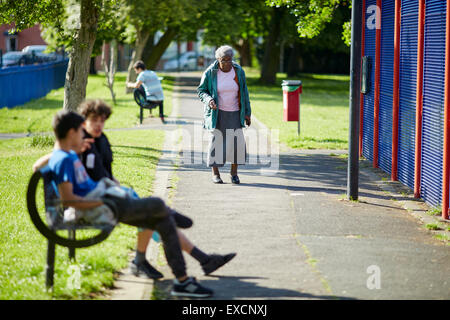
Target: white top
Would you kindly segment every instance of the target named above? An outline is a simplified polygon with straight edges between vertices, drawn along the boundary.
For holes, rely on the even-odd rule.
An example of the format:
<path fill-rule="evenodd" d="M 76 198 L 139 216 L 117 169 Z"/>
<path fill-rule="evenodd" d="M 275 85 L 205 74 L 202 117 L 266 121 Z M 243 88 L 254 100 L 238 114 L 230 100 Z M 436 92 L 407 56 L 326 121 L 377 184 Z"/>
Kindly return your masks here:
<path fill-rule="evenodd" d="M 159 79 L 155 72 L 154 72 L 150 70 L 143 70 L 145 71 L 140 72 L 137 78 L 137 81 L 142 81 L 146 94 L 146 96 L 147 100 L 154 101 L 163 101 L 164 99 L 163 91 L 160 80 Z"/>
<path fill-rule="evenodd" d="M 239 89 L 238 85 L 234 79 L 236 75 L 234 68 L 230 68 L 232 69 L 228 72 L 224 72 L 219 69 L 217 75 L 218 104 L 219 110 L 228 111 L 239 111 L 239 102 L 238 95 Z"/>

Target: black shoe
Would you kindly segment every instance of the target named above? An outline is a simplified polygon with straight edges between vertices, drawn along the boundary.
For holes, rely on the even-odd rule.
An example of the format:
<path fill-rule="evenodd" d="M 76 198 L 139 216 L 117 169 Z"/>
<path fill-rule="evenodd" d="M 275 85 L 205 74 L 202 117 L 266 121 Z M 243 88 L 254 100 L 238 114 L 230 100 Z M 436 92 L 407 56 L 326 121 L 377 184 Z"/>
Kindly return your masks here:
<path fill-rule="evenodd" d="M 236 175 L 232 176 L 231 175 L 231 180 L 232 184 L 240 184 L 240 181 L 238 176 Z"/>
<path fill-rule="evenodd" d="M 218 184 L 223 184 L 223 182 L 219 175 L 213 175 L 212 179 L 213 183 Z"/>
<path fill-rule="evenodd" d="M 185 229 L 189 228 L 193 225 L 193 221 L 189 217 L 185 216 L 170 208 L 169 207 L 169 211 L 170 213 L 174 219 L 176 226 L 180 228 Z"/>
<path fill-rule="evenodd" d="M 162 123 L 165 124 L 166 124 L 166 122 L 164 118 L 165 117 L 160 117 Z"/>
<path fill-rule="evenodd" d="M 134 260 L 130 263 L 130 269 L 133 274 L 138 277 L 145 277 L 151 279 L 159 279 L 164 277 L 163 274 L 150 265 L 150 263 L 146 260 L 137 264 Z"/>
<path fill-rule="evenodd" d="M 209 297 L 213 295 L 213 291 L 211 289 L 204 287 L 198 283 L 194 277 L 190 277 L 183 282 L 179 283 L 178 281 L 174 281 L 174 285 L 170 295 L 174 296 L 191 297 L 204 298 Z"/>
<path fill-rule="evenodd" d="M 214 254 L 210 255 L 210 258 L 207 263 L 201 265 L 205 275 L 207 275 L 213 272 L 231 260 L 236 256 L 236 253 L 231 253 L 226 255 L 222 255 Z"/>

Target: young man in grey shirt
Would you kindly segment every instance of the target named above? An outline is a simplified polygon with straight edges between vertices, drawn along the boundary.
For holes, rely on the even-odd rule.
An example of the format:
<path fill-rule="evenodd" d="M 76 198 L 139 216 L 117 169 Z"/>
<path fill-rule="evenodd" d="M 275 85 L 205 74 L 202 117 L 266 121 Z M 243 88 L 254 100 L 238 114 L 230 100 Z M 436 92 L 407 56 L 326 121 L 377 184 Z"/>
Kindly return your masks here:
<path fill-rule="evenodd" d="M 141 94 L 146 96 L 147 101 L 159 104 L 159 115 L 163 123 L 165 123 L 164 116 L 163 107 L 163 103 L 164 97 L 162 88 L 161 83 L 156 73 L 150 70 L 146 70 L 145 64 L 141 61 L 137 61 L 133 67 L 138 76 L 137 77 L 137 81 L 133 83 L 131 82 L 127 83 L 127 87 L 132 88 L 139 90 Z"/>

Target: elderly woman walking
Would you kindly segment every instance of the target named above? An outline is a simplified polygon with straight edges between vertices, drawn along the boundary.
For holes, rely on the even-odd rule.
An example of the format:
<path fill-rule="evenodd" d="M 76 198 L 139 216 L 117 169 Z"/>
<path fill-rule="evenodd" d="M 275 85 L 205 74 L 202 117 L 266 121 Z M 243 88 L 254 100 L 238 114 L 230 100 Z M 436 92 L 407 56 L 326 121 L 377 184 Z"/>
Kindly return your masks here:
<path fill-rule="evenodd" d="M 203 74 L 200 84 L 197 89 L 200 100 L 204 103 L 204 118 L 203 127 L 211 132 L 211 138 L 207 160 L 208 166 L 212 168 L 212 179 L 214 183 L 223 183 L 219 170 L 227 161 L 231 163 L 231 182 L 238 185 L 240 181 L 237 173 L 238 165 L 244 165 L 246 160 L 246 151 L 245 140 L 242 129 L 246 123 L 249 127 L 251 123 L 251 110 L 248 92 L 244 70 L 232 60 L 233 56 L 233 49 L 229 46 L 221 46 L 216 51 L 215 56 L 217 60 L 209 66 Z"/>

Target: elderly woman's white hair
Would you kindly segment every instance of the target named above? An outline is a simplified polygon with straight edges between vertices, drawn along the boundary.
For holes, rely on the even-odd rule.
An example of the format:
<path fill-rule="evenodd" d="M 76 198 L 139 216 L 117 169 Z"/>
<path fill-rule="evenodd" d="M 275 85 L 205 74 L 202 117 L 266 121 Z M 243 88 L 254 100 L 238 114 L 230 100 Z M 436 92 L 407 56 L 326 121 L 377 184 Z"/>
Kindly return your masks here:
<path fill-rule="evenodd" d="M 220 47 L 215 51 L 215 55 L 216 59 L 221 59 L 225 57 L 226 56 L 233 58 L 234 54 L 233 48 L 232 47 L 227 45 L 224 45 Z"/>

